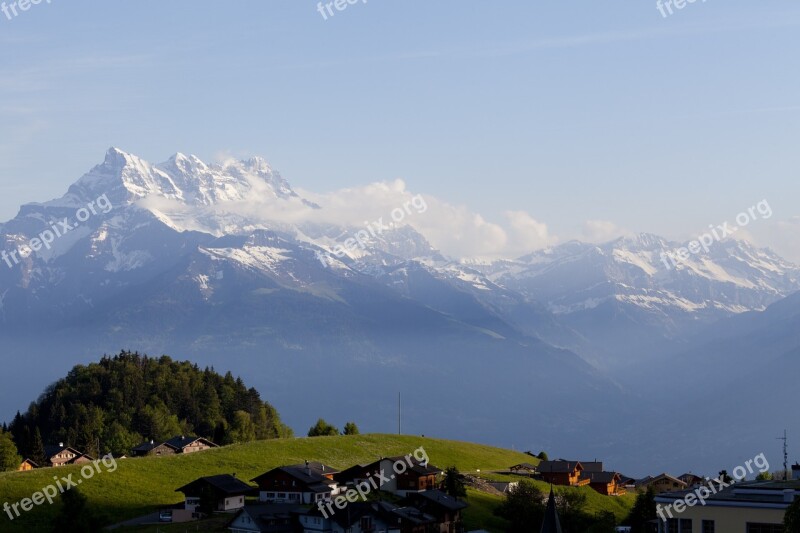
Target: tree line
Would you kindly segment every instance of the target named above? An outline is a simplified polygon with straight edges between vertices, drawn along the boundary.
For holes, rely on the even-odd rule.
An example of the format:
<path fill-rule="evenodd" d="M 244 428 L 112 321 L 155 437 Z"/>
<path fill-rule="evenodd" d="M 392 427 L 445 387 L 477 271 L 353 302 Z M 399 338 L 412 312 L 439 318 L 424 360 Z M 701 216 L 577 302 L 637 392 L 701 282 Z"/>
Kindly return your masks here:
<path fill-rule="evenodd" d="M 220 445 L 292 436 L 292 430 L 282 422 L 276 409 L 262 398 L 256 389 L 246 387 L 241 378 L 234 378 L 229 371 L 223 377 L 212 368 L 200 369 L 195 363 L 175 361 L 166 356 L 156 358 L 125 351 L 111 357 L 107 356 L 97 363 L 76 366 L 62 379 L 49 386 L 24 414 L 18 412 L 11 423 L 0 430 L 0 461 L 5 454 L 16 461 L 8 442 L 13 441 L 20 456 L 43 461 L 43 444 L 63 443 L 95 457 L 109 452 L 117 456 L 130 453 L 131 448 L 148 440 L 163 441 L 178 435 L 194 435 L 207 438 Z"/>

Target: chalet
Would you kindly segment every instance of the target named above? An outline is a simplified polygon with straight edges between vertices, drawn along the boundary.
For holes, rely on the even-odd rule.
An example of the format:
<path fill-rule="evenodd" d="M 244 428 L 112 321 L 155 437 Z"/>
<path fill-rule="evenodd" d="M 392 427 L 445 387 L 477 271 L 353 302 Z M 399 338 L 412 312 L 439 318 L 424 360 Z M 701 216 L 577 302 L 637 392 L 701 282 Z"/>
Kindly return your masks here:
<path fill-rule="evenodd" d="M 696 475 L 692 473 L 686 473 L 678 477 L 678 479 L 684 482 L 688 488 L 704 485 L 707 481 L 702 477 Z"/>
<path fill-rule="evenodd" d="M 512 474 L 524 474 L 529 476 L 533 476 L 537 472 L 537 468 L 535 465 L 528 463 L 521 463 L 510 467 L 509 469 Z"/>
<path fill-rule="evenodd" d="M 424 463 L 413 457 L 402 456 L 398 457 L 383 458 L 370 464 L 355 466 L 336 474 L 335 479 L 342 485 L 351 485 L 373 478 L 376 483 L 380 483 L 380 490 L 403 497 L 410 493 L 423 491 L 437 488 L 437 477 L 442 473 L 441 469 L 429 464 Z M 381 482 L 380 472 L 390 481 Z"/>
<path fill-rule="evenodd" d="M 687 506 L 684 499 L 695 491 L 683 491 L 658 494 L 655 499 L 661 513 L 657 521 L 659 533 L 713 532 L 772 533 L 782 533 L 784 516 L 788 508 L 800 494 L 800 482 L 751 481 L 738 483 L 734 486 L 725 488 L 705 499 L 703 505 Z M 679 502 L 681 513 L 676 512 L 675 507 Z"/>
<path fill-rule="evenodd" d="M 584 471 L 582 474 L 582 479 L 588 479 L 590 487 L 602 495 L 611 496 L 618 496 L 623 495 L 627 492 L 625 488 L 621 483 L 622 477 L 618 472 L 600 472 Z"/>
<path fill-rule="evenodd" d="M 276 533 L 293 533 L 298 530 L 299 516 L 307 513 L 307 507 L 288 504 L 262 504 L 258 505 L 247 505 L 236 513 L 232 520 L 227 525 L 228 530 L 234 533 L 259 533 L 263 532 Z"/>
<path fill-rule="evenodd" d="M 269 471 L 251 480 L 259 485 L 259 501 L 270 503 L 310 504 L 319 501 L 328 500 L 339 493 L 338 483 L 334 480 L 334 476 L 340 472 L 335 469 L 321 463 L 307 462 L 303 465 L 282 466 Z"/>
<path fill-rule="evenodd" d="M 25 459 L 20 465 L 18 468 L 18 471 L 29 471 L 38 468 L 38 465 L 33 461 L 29 459 Z"/>
<path fill-rule="evenodd" d="M 225 474 L 200 478 L 175 490 L 185 495 L 185 510 L 196 511 L 203 497 L 210 495 L 213 499 L 213 510 L 225 512 L 244 508 L 246 496 L 255 493 L 255 488 L 243 482 L 232 475 Z"/>
<path fill-rule="evenodd" d="M 433 516 L 439 526 L 434 530 L 443 533 L 458 532 L 463 531 L 462 512 L 469 505 L 463 501 L 455 498 L 439 490 L 428 490 L 415 493 L 410 493 L 404 502 L 426 515 Z"/>
<path fill-rule="evenodd" d="M 187 436 L 177 436 L 165 442 L 157 442 L 153 440 L 142 444 L 132 450 L 133 457 L 154 456 L 160 456 L 192 453 L 218 447 L 219 446 L 207 439 L 201 437 Z"/>
<path fill-rule="evenodd" d="M 44 447 L 45 456 L 46 462 L 44 466 L 55 467 L 59 467 L 67 465 L 80 464 L 91 462 L 93 458 L 73 448 L 66 446 L 60 442 L 58 446 L 50 445 Z"/>
<path fill-rule="evenodd" d="M 672 492 L 686 489 L 688 484 L 676 478 L 665 473 L 663 473 L 655 477 L 649 476 L 639 480 L 635 484 L 636 490 L 645 491 L 652 487 L 656 494 L 667 492 Z"/>
<path fill-rule="evenodd" d="M 132 449 L 132 457 L 157 456 L 176 455 L 176 450 L 165 443 L 157 443 L 152 440 L 150 442 L 144 443 Z"/>
<path fill-rule="evenodd" d="M 543 461 L 539 464 L 538 469 L 539 473 L 544 481 L 553 485 L 570 486 L 583 486 L 589 483 L 589 479 L 581 479 L 582 473 L 584 469 L 581 463 L 577 461 L 572 461 L 558 460 L 556 461 Z"/>
<path fill-rule="evenodd" d="M 620 474 L 621 478 L 619 484 L 624 487 L 628 490 L 635 490 L 636 486 L 636 482 L 637 480 L 626 475 Z"/>
<path fill-rule="evenodd" d="M 377 532 L 404 533 L 408 531 L 418 531 L 427 533 L 435 523 L 434 518 L 430 516 L 424 516 L 419 510 L 403 508 L 389 502 L 358 502 L 349 504 L 346 508 L 331 515 L 324 514 L 316 508 L 312 508 L 300 517 L 300 525 L 304 533 L 372 533 Z"/>

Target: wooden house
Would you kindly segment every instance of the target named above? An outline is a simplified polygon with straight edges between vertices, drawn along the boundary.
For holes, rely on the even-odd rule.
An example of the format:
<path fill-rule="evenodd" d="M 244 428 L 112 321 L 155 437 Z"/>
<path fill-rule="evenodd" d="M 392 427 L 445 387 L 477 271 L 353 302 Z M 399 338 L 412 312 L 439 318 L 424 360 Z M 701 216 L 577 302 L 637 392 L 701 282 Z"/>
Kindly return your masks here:
<path fill-rule="evenodd" d="M 18 471 L 29 471 L 38 468 L 38 466 L 36 463 L 29 459 L 25 459 L 20 465 L 18 468 Z"/>
<path fill-rule="evenodd" d="M 232 475 L 226 474 L 200 478 L 175 490 L 183 493 L 185 497 L 185 510 L 196 511 L 203 497 L 211 495 L 213 502 L 213 510 L 222 512 L 235 510 L 244 507 L 246 496 L 255 493 L 256 488 L 243 482 Z"/>
<path fill-rule="evenodd" d="M 582 479 L 588 479 L 590 487 L 602 495 L 611 496 L 616 496 L 623 495 L 627 492 L 625 488 L 622 484 L 622 476 L 616 472 L 590 472 L 584 471 L 582 475 Z"/>
<path fill-rule="evenodd" d="M 142 444 L 131 450 L 134 457 L 155 456 L 166 456 L 178 454 L 187 454 L 218 447 L 219 446 L 207 439 L 200 437 L 177 436 L 165 442 L 159 442 L 152 440 Z"/>
<path fill-rule="evenodd" d="M 589 479 L 580 479 L 584 469 L 581 463 L 577 461 L 572 461 L 558 460 L 556 461 L 542 461 L 538 466 L 538 470 L 541 476 L 542 480 L 553 485 L 568 486 L 583 486 L 589 483 Z"/>
<path fill-rule="evenodd" d="M 259 500 L 268 503 L 310 504 L 315 502 L 328 500 L 339 493 L 338 482 L 334 480 L 334 476 L 340 472 L 329 466 L 314 462 L 306 462 L 306 464 L 279 467 L 271 470 L 251 480 L 259 486 Z"/>
<path fill-rule="evenodd" d="M 639 480 L 635 483 L 636 490 L 645 491 L 652 486 L 656 494 L 684 490 L 688 487 L 686 483 L 672 476 L 664 473 L 654 477 L 650 476 Z"/>
<path fill-rule="evenodd" d="M 62 443 L 58 445 L 49 445 L 44 447 L 46 463 L 45 466 L 54 467 L 58 467 L 75 464 L 82 464 L 93 461 L 93 458 L 83 453 L 72 447 L 66 446 Z"/>

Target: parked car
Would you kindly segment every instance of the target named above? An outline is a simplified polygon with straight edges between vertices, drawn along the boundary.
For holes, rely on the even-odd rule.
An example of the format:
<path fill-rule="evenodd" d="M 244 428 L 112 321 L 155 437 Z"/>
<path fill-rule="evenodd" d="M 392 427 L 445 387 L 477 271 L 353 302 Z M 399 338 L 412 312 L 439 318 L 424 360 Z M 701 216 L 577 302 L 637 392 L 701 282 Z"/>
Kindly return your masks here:
<path fill-rule="evenodd" d="M 173 518 L 173 515 L 171 510 L 162 510 L 159 514 L 159 521 L 162 522 L 172 522 Z"/>

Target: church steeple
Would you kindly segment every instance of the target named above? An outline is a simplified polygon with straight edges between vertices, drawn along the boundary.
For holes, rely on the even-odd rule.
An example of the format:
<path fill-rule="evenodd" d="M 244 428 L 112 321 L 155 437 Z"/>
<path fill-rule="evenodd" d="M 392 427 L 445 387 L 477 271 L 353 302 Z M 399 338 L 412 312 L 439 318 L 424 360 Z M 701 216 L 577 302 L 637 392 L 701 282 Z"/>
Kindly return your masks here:
<path fill-rule="evenodd" d="M 551 484 L 550 493 L 544 519 L 540 532 L 541 533 L 563 533 L 556 507 L 555 497 L 552 485 Z"/>

